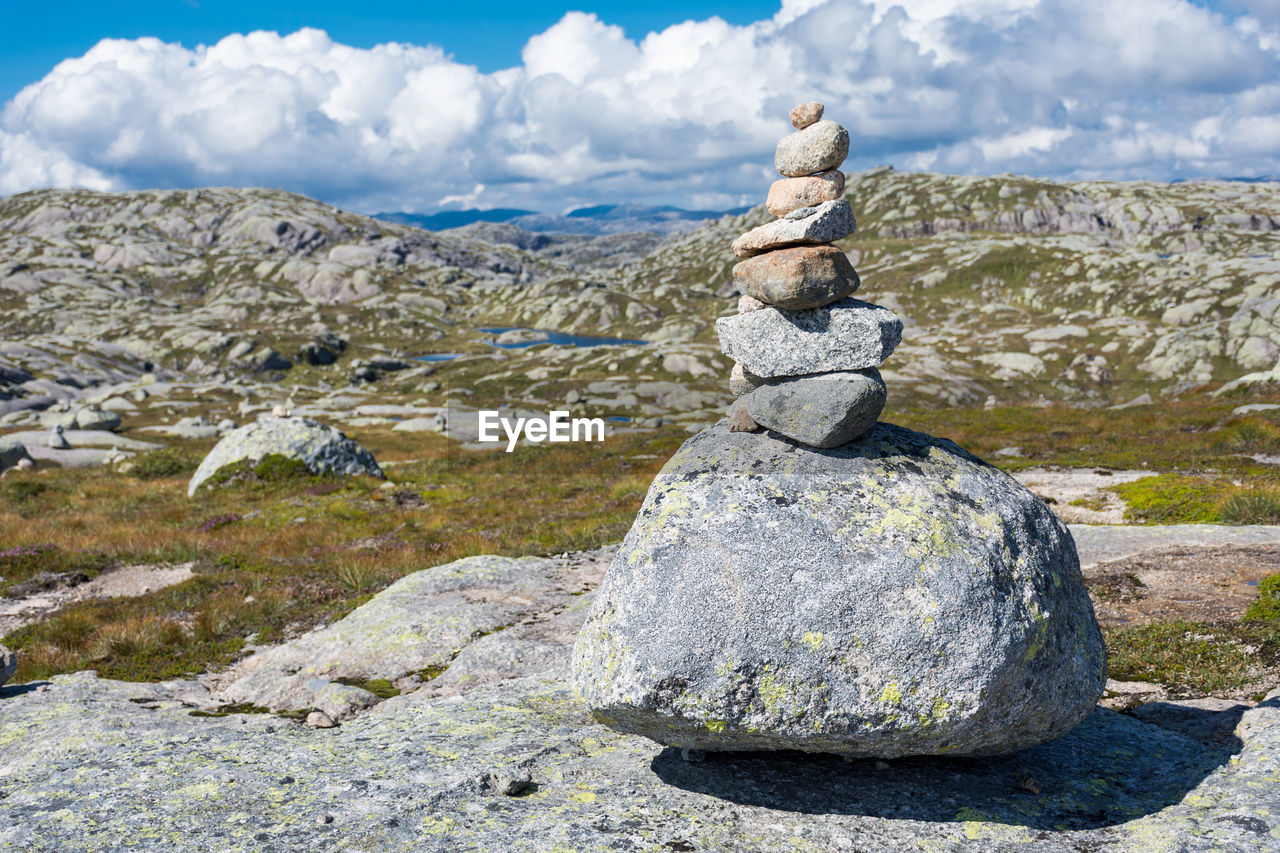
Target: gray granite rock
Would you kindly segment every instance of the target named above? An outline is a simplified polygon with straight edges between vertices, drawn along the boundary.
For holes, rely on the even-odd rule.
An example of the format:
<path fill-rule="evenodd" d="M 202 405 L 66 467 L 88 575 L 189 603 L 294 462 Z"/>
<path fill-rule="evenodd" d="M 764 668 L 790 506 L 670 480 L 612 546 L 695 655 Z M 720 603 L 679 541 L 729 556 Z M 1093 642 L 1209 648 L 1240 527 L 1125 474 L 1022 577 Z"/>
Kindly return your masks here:
<path fill-rule="evenodd" d="M 1280 829 L 1280 700 L 1272 698 L 1244 712 L 1234 748 L 1215 749 L 1124 715 L 1098 708 L 1065 737 L 1014 756 L 980 759 L 919 758 L 885 763 L 792 752 L 709 754 L 701 764 L 682 761 L 678 752 L 594 723 L 558 676 L 535 676 L 488 686 L 461 696 L 436 697 L 424 691 L 390 700 L 334 729 L 314 730 L 261 713 L 198 718 L 159 685 L 119 682 L 81 674 L 53 677 L 45 689 L 16 685 L 0 689 L 0 848 L 78 853 L 106 850 L 247 853 L 276 850 L 532 851 L 732 850 L 737 851 L 1006 851 L 1125 853 L 1155 850 L 1195 853 L 1269 850 Z M 502 779 L 530 779 L 516 796 L 502 796 Z"/>
<path fill-rule="evenodd" d="M 221 469 L 239 462 L 256 462 L 271 454 L 301 461 L 312 473 L 353 476 L 361 474 L 382 478 L 383 474 L 371 453 L 336 429 L 308 418 L 266 416 L 257 421 L 227 433 L 203 460 L 189 483 L 188 496 L 193 495 L 202 483 Z"/>
<path fill-rule="evenodd" d="M 835 246 L 824 244 L 780 249 L 746 259 L 733 266 L 733 277 L 739 292 L 766 304 L 789 310 L 801 310 L 825 306 L 856 291 L 860 285 L 860 280 L 846 254 Z"/>
<path fill-rule="evenodd" d="M 748 231 L 733 241 L 731 249 L 736 257 L 746 258 L 779 248 L 803 244 L 815 244 L 830 243 L 843 238 L 854 232 L 856 224 L 852 211 L 847 201 L 841 199 L 822 203 L 813 208 L 812 214 L 798 218 L 789 218 L 795 211 L 786 218 L 775 220 Z"/>
<path fill-rule="evenodd" d="M 13 675 L 16 671 L 17 667 L 17 657 L 15 652 L 0 643 L 0 686 L 3 686 Z"/>
<path fill-rule="evenodd" d="M 34 461 L 23 443 L 8 437 L 0 437 L 0 471 L 5 471 L 16 466 L 23 460 Z"/>
<path fill-rule="evenodd" d="M 878 367 L 894 350 L 901 340 L 902 323 L 890 310 L 846 297 L 825 307 L 801 311 L 788 311 L 771 307 L 757 311 L 717 319 L 716 324 L 722 351 L 750 373 L 766 378 Z"/>
<path fill-rule="evenodd" d="M 96 405 L 81 408 L 68 425 L 71 429 L 80 430 L 99 430 L 114 431 L 122 425 L 122 420 L 119 414 L 113 411 L 104 410 Z"/>
<path fill-rule="evenodd" d="M 846 129 L 834 121 L 820 120 L 783 138 L 778 144 L 775 155 L 775 166 L 778 172 L 787 177 L 799 177 L 837 168 L 845 159 L 849 150 L 849 135 Z"/>
<path fill-rule="evenodd" d="M 886 401 L 886 387 L 878 371 L 873 368 L 861 371 L 836 372 L 772 380 L 743 399 L 752 419 L 761 426 L 811 447 L 826 448 L 838 447 L 862 435 L 877 421 Z"/>
<path fill-rule="evenodd" d="M 839 449 L 818 451 L 759 435 L 730 432 L 722 421 L 688 440 L 660 472 L 608 573 L 574 650 L 574 683 L 598 721 L 679 748 L 714 750 L 792 749 L 858 756 L 995 755 L 1023 749 L 1061 737 L 1087 716 L 1104 691 L 1105 652 L 1070 534 L 1041 501 L 1010 477 L 947 441 L 882 423 Z"/>

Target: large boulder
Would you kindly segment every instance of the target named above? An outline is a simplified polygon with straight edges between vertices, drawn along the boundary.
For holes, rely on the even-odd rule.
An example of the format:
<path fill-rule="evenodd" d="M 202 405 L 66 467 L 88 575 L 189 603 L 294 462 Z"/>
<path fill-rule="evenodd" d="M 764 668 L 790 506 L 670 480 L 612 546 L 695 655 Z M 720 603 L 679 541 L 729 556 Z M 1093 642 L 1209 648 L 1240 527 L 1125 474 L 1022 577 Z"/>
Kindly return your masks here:
<path fill-rule="evenodd" d="M 659 473 L 601 588 L 574 651 L 575 684 L 598 720 L 672 746 L 710 750 L 792 749 L 859 756 L 990 755 L 1021 749 L 1060 737 L 1088 715 L 1104 691 L 1105 653 L 1070 534 L 1042 502 L 1011 478 L 947 441 L 880 423 L 856 441 L 832 450 L 817 450 L 762 434 L 733 433 L 722 422 L 689 439 Z"/>
<path fill-rule="evenodd" d="M 24 444 L 14 439 L 7 437 L 0 437 L 0 471 L 4 471 L 17 466 L 24 460 L 34 464 L 33 460 Z"/>
<path fill-rule="evenodd" d="M 251 424 L 231 431 L 209 452 L 189 482 L 188 495 L 194 495 L 199 486 L 222 469 L 241 463 L 255 464 L 270 456 L 277 455 L 300 461 L 311 473 L 352 476 L 362 474 L 383 478 L 384 474 L 369 451 L 334 428 L 305 417 L 285 417 L 267 416 Z"/>

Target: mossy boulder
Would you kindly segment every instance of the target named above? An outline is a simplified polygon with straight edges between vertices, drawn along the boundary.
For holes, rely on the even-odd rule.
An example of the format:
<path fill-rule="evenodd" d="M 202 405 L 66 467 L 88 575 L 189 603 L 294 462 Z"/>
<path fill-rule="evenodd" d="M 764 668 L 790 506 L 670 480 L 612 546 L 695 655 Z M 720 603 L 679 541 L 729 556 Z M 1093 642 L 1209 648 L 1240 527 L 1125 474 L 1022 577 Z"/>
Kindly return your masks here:
<path fill-rule="evenodd" d="M 935 754 L 992 756 L 1059 738 L 1086 717 L 1104 691 L 1105 652 L 1070 534 L 1045 505 L 1016 481 L 947 441 L 882 423 L 839 449 L 818 450 L 763 434 L 730 433 L 723 421 L 688 440 L 660 472 L 610 569 L 574 650 L 575 685 L 599 721 L 668 745 L 709 750 L 787 749 L 880 757 Z"/>
<path fill-rule="evenodd" d="M 364 474 L 383 479 L 383 473 L 371 453 L 336 429 L 308 418 L 268 416 L 228 433 L 203 460 L 190 481 L 187 494 L 191 497 L 205 481 L 220 482 L 218 474 L 234 468 L 251 470 L 263 478 L 278 479 L 282 471 L 304 470 L 313 474 L 349 476 Z M 265 470 L 259 474 L 265 460 Z"/>

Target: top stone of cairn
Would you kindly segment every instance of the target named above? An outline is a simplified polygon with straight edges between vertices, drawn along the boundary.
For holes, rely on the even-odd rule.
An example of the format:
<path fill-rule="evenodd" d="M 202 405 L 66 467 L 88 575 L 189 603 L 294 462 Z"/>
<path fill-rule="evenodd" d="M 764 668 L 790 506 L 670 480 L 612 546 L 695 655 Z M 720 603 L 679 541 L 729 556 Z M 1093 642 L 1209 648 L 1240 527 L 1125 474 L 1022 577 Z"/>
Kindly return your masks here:
<path fill-rule="evenodd" d="M 815 101 L 801 104 L 793 108 L 790 112 L 790 122 L 798 131 L 815 123 L 821 119 L 824 111 L 824 104 Z"/>

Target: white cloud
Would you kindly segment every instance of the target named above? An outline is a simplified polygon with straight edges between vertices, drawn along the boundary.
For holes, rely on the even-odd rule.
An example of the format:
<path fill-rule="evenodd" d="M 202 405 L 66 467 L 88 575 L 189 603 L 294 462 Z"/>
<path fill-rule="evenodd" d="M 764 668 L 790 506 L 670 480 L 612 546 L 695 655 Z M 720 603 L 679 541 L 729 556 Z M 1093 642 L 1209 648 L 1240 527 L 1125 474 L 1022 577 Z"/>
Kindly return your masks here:
<path fill-rule="evenodd" d="M 968 173 L 1012 171 L 1060 177 L 1174 178 L 1183 176 L 1280 174 L 1280 41 L 1271 1 L 1241 2 L 1230 16 L 1176 0 L 828 0 L 784 0 L 774 18 L 740 27 L 717 18 L 684 22 L 635 40 L 597 15 L 573 12 L 527 42 L 518 65 L 489 75 L 451 60 L 441 47 L 389 43 L 362 50 L 336 43 L 319 30 L 238 35 L 192 49 L 154 39 L 105 40 L 20 92 L 0 113 L 0 194 L 43 185 L 74 184 L 105 188 L 223 184 L 281 186 L 354 208 L 436 210 L 440 204 L 483 204 L 560 210 L 582 204 L 628 201 L 694 204 L 762 197 L 771 176 L 772 151 L 794 102 L 817 98 L 854 136 L 849 170 L 881 163 Z"/>

